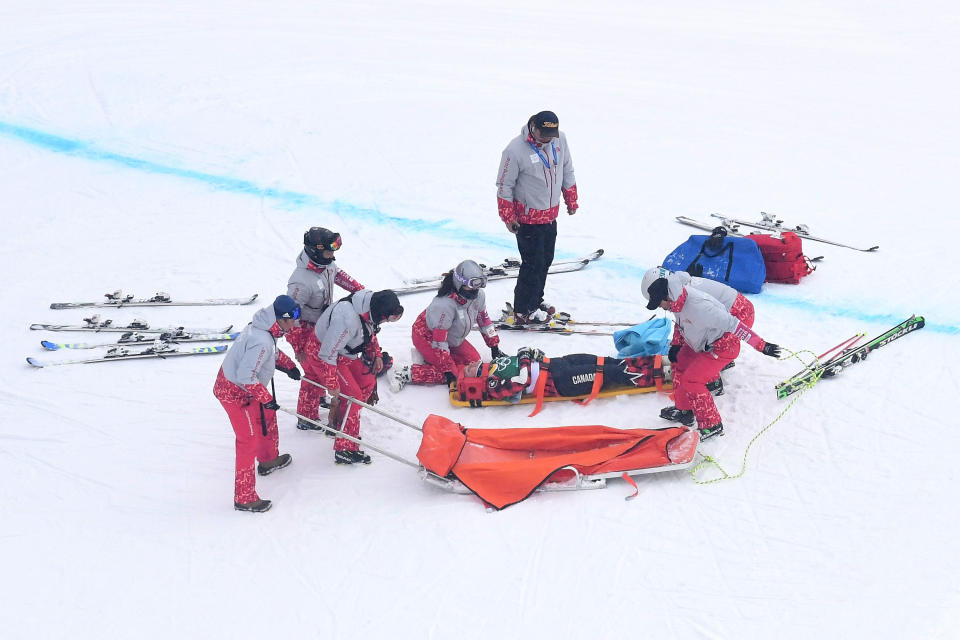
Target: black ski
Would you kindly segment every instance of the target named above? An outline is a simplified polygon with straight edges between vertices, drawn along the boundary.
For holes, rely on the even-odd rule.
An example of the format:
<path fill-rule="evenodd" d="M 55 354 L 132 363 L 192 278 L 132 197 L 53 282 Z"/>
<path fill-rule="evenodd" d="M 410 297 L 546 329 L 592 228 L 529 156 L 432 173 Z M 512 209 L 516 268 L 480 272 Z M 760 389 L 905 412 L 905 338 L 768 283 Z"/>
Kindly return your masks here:
<path fill-rule="evenodd" d="M 555 261 L 547 271 L 551 274 L 564 273 L 582 270 L 590 263 L 600 258 L 604 254 L 604 249 L 599 249 L 588 255 L 574 259 Z M 516 278 L 519 272 L 520 261 L 515 259 L 507 259 L 498 265 L 492 266 L 481 265 L 489 281 L 504 279 Z M 404 285 L 392 289 L 399 295 L 437 290 L 442 280 L 442 276 L 409 280 Z"/>
<path fill-rule="evenodd" d="M 822 377 L 831 377 L 839 374 L 846 367 L 863 360 L 873 351 L 907 334 L 924 327 L 925 322 L 923 317 L 911 316 L 910 318 L 864 344 L 858 347 L 847 349 L 836 356 L 812 368 L 808 368 L 776 386 L 777 398 L 785 398 Z"/>

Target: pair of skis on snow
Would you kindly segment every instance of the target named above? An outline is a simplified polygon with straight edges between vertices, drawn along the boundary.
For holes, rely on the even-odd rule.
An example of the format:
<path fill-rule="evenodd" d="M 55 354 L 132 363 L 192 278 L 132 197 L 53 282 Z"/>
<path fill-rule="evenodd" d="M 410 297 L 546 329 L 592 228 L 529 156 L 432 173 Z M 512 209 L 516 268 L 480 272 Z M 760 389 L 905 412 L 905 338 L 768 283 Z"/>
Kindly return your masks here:
<path fill-rule="evenodd" d="M 231 341 L 237 338 L 239 332 L 230 332 L 232 325 L 220 328 L 203 328 L 193 329 L 177 327 L 151 328 L 146 321 L 137 319 L 126 325 L 115 325 L 111 319 L 102 320 L 98 314 L 84 319 L 81 325 L 31 324 L 30 330 L 68 331 L 104 333 L 117 332 L 122 333 L 117 340 L 110 342 L 57 342 L 42 340 L 40 346 L 49 351 L 107 348 L 103 356 L 59 361 L 43 361 L 29 356 L 26 362 L 35 367 L 97 363 L 124 360 L 154 358 L 165 358 L 222 353 L 228 348 L 225 344 L 179 351 L 175 346 L 181 343 Z M 133 350 L 129 347 L 143 347 L 147 349 Z"/>
<path fill-rule="evenodd" d="M 710 215 L 720 220 L 720 224 L 699 221 L 685 216 L 677 216 L 676 220 L 683 224 L 707 231 L 711 231 L 718 226 L 725 227 L 729 236 L 746 237 L 751 234 L 741 231 L 741 227 L 747 227 L 758 230 L 749 233 L 779 233 L 785 231 L 791 231 L 802 239 L 819 242 L 864 252 L 876 252 L 879 247 L 875 246 L 865 248 L 854 246 L 822 237 L 811 235 L 807 226 L 802 224 L 792 227 L 784 226 L 784 222 L 776 216 L 765 212 L 761 212 L 761 221 L 746 221 L 715 213 Z"/>
<path fill-rule="evenodd" d="M 594 261 L 600 258 L 604 252 L 602 248 L 580 258 L 554 261 L 548 271 L 549 274 L 567 273 L 581 270 Z M 518 276 L 520 268 L 520 260 L 513 258 L 507 258 L 501 263 L 491 266 L 480 264 L 488 281 L 514 278 Z M 403 285 L 392 289 L 398 296 L 427 291 L 437 291 L 443 279 L 443 275 L 438 276 L 405 280 Z"/>
<path fill-rule="evenodd" d="M 864 334 L 857 334 L 819 357 L 822 357 L 839 349 L 839 354 L 805 369 L 789 379 L 776 385 L 777 398 L 783 399 L 804 388 L 812 385 L 822 378 L 839 375 L 846 368 L 865 359 L 875 350 L 899 338 L 924 327 L 925 321 L 923 317 L 914 315 L 862 345 L 857 346 Z"/>
<path fill-rule="evenodd" d="M 572 335 L 576 334 L 585 335 L 612 336 L 615 332 L 609 329 L 591 328 L 596 327 L 635 326 L 638 322 L 598 321 L 582 321 L 576 320 L 567 312 L 556 312 L 543 323 L 516 324 L 516 314 L 511 304 L 507 301 L 499 319 L 494 322 L 495 326 L 500 330 L 511 331 L 523 331 L 541 333 L 551 333 L 565 335 Z"/>

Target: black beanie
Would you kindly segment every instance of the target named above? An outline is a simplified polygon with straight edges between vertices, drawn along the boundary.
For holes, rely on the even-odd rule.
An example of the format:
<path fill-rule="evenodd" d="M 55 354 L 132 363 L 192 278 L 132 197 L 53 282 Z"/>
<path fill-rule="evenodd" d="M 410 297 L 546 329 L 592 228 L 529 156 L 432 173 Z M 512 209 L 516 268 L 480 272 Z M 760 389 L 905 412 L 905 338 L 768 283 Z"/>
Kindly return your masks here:
<path fill-rule="evenodd" d="M 371 317 L 374 323 L 378 324 L 384 321 L 388 317 L 396 315 L 402 315 L 403 309 L 395 292 L 389 289 L 375 292 L 371 297 L 370 307 Z"/>

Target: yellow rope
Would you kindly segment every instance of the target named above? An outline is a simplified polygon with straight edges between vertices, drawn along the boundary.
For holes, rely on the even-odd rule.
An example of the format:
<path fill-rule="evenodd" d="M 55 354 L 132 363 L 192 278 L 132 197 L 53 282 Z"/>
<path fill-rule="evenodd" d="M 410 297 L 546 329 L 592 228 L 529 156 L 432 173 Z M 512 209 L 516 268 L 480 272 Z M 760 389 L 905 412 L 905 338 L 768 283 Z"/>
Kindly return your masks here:
<path fill-rule="evenodd" d="M 805 393 L 819 381 L 825 370 L 821 370 L 812 377 L 777 416 L 754 436 L 748 444 L 744 452 L 741 470 L 734 475 L 729 475 L 713 457 L 699 453 L 703 460 L 689 470 L 690 476 L 695 483 L 703 485 L 719 482 L 723 480 L 740 478 L 745 474 L 749 452 L 756 441 L 785 415 L 801 397 Z M 801 362 L 805 368 L 801 375 L 807 370 L 813 370 L 820 364 L 819 359 L 813 352 L 806 350 L 795 352 L 785 349 L 784 350 L 789 352 L 789 356 L 778 358 L 784 360 L 795 358 Z M 696 477 L 697 471 L 708 465 L 712 465 L 718 469 L 722 476 L 708 480 L 701 480 Z M 809 362 L 805 362 L 801 355 L 808 354 L 812 357 Z"/>

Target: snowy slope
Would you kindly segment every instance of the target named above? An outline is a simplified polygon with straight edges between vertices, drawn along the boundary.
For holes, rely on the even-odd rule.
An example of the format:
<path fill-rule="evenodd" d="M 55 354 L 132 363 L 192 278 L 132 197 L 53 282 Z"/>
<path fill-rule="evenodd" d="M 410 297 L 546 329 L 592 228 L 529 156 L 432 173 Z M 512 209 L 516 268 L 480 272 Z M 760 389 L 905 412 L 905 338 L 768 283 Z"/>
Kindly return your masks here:
<path fill-rule="evenodd" d="M 0 163 L 5 195 L 0 256 L 5 357 L 0 365 L 4 507 L 0 525 L 5 636 L 21 638 L 165 637 L 470 638 L 490 637 L 885 638 L 960 636 L 954 453 L 960 443 L 954 408 L 960 318 L 955 253 L 958 10 L 953 3 L 709 3 L 649 3 L 367 2 L 361 3 L 151 2 L 126 5 L 98 0 L 79 4 L 40 2 L 0 10 Z M 282 293 L 306 227 L 323 224 L 343 234 L 339 265 L 373 289 L 448 269 L 466 257 L 489 262 L 517 253 L 495 212 L 494 182 L 499 153 L 531 113 L 555 109 L 570 140 L 581 196 L 581 214 L 560 219 L 559 255 L 573 257 L 603 246 L 607 256 L 581 273 L 551 277 L 547 299 L 583 319 L 645 320 L 639 276 L 690 234 L 673 216 L 704 218 L 716 211 L 752 219 L 766 209 L 824 235 L 882 247 L 872 255 L 807 242 L 806 252 L 826 260 L 801 286 L 769 285 L 755 297 L 758 333 L 791 349 L 821 351 L 860 329 L 872 336 L 916 312 L 927 317 L 928 328 L 880 350 L 865 363 L 812 389 L 750 447 L 755 435 L 783 411 L 772 387 L 800 367 L 744 350 L 718 401 L 727 434 L 701 446 L 732 475 L 747 467 L 742 478 L 698 486 L 685 472 L 644 477 L 636 501 L 618 480 L 603 491 L 541 494 L 499 513 L 487 513 L 475 497 L 447 494 L 422 482 L 412 469 L 379 456 L 369 468 L 334 467 L 330 439 L 296 430 L 290 416 L 280 415 L 281 450 L 293 453 L 294 465 L 257 483 L 275 508 L 262 516 L 232 510 L 233 435 L 211 391 L 220 357 L 30 370 L 23 357 L 42 356 L 38 341 L 56 335 L 26 329 L 33 322 L 79 322 L 82 311 L 51 311 L 49 302 L 95 298 L 112 289 L 198 298 Z M 409 388 L 396 396 L 383 388 L 381 406 L 417 423 L 434 411 L 476 428 L 595 424 L 656 427 L 664 397 L 636 396 L 578 406 L 554 403 L 532 420 L 526 408 L 454 409 L 439 388 Z M 154 324 L 245 325 L 256 306 L 104 312 L 119 322 L 142 316 Z M 549 354 L 614 352 L 607 338 L 508 335 L 504 350 L 535 343 Z M 363 422 L 364 439 L 413 458 L 418 434 L 376 415 Z M 406 317 L 380 334 L 385 349 L 408 361 L 409 327 L 431 294 L 405 297 Z M 490 283 L 491 312 L 513 295 L 510 283 Z M 295 384 L 277 378 L 280 402 L 295 407 Z"/>

